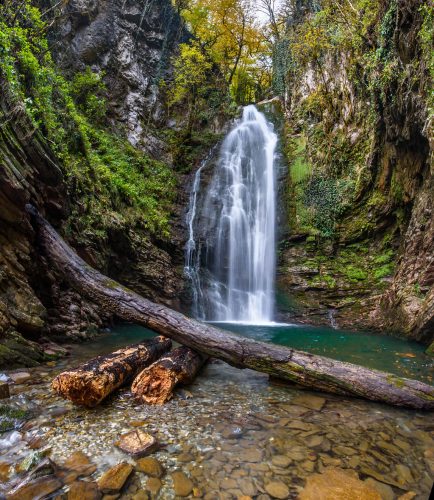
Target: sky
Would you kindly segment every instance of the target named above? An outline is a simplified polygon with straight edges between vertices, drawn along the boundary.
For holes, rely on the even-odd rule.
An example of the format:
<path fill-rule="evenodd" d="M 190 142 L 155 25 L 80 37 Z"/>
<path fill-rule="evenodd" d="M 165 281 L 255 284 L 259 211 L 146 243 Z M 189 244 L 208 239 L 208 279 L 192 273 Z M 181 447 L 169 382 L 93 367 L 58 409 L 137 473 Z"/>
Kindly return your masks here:
<path fill-rule="evenodd" d="M 264 23 L 268 21 L 268 16 L 264 13 L 259 10 L 260 9 L 256 9 L 255 14 L 258 19 L 261 23 Z M 283 0 L 275 0 L 275 6 L 277 9 L 280 5 L 282 1 Z M 258 6 L 259 4 L 259 0 L 255 0 L 255 2 Z"/>

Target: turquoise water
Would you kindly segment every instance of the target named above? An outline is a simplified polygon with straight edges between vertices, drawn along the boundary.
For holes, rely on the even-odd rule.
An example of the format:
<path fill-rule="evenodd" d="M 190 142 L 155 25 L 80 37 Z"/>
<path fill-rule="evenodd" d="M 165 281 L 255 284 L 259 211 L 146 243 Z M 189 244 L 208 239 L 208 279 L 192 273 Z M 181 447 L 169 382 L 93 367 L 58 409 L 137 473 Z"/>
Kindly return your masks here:
<path fill-rule="evenodd" d="M 322 327 L 282 324 L 257 326 L 225 323 L 215 325 L 256 340 L 282 345 L 344 361 L 350 362 L 364 366 L 393 373 L 399 375 L 424 381 L 432 384 L 434 377 L 434 359 L 424 353 L 424 346 L 416 342 L 390 336 L 366 333 L 359 333 Z M 83 344 L 80 348 L 84 350 L 87 358 L 93 350 L 95 355 L 111 351 L 116 348 L 127 345 L 155 335 L 152 331 L 136 325 L 117 325 L 111 333 L 105 334 L 92 343 Z"/>

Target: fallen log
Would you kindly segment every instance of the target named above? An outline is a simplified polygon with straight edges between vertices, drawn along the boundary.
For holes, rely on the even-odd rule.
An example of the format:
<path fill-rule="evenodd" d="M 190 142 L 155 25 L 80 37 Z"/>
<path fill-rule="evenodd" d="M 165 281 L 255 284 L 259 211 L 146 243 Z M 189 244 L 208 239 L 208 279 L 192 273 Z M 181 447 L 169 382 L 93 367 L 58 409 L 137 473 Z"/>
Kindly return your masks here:
<path fill-rule="evenodd" d="M 179 384 L 188 384 L 192 382 L 205 361 L 207 357 L 185 346 L 182 346 L 175 349 L 163 356 L 137 375 L 132 385 L 131 390 L 135 399 L 142 403 L 153 404 L 163 404 L 172 398 L 175 387 Z"/>
<path fill-rule="evenodd" d="M 162 305 L 155 304 L 116 282 L 108 278 L 84 262 L 59 235 L 49 223 L 39 215 L 34 207 L 28 206 L 41 245 L 50 262 L 77 291 L 91 300 L 107 311 L 127 321 L 142 325 L 191 348 L 222 360 L 237 367 L 253 369 L 312 389 L 347 396 L 355 396 L 399 406 L 429 410 L 434 410 L 434 387 L 415 380 L 398 377 L 394 375 L 280 346 L 253 340 L 223 331 L 208 324 L 202 323 Z"/>
<path fill-rule="evenodd" d="M 107 355 L 99 356 L 82 365 L 77 368 L 60 373 L 52 382 L 52 388 L 63 398 L 71 400 L 75 404 L 92 407 L 97 405 L 111 393 L 134 378 L 144 368 L 152 363 L 171 348 L 171 340 L 159 336 L 116 351 Z"/>

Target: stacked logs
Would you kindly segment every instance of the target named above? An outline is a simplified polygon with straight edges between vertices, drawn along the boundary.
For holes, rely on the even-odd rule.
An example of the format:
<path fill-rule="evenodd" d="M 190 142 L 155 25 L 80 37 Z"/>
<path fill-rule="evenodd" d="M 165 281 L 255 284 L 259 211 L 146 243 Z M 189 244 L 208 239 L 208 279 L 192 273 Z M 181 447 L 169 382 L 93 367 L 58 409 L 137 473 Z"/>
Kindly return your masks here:
<path fill-rule="evenodd" d="M 172 342 L 163 336 L 159 336 L 119 350 L 107 355 L 99 356 L 74 369 L 63 372 L 53 380 L 52 387 L 60 396 L 82 406 L 93 407 L 100 403 L 116 390 L 132 382 L 132 392 L 137 401 L 150 404 L 163 404 L 172 398 L 175 387 L 180 384 L 187 384 L 192 382 L 207 358 L 206 356 L 198 353 L 187 347 L 182 346 L 171 351 Z"/>

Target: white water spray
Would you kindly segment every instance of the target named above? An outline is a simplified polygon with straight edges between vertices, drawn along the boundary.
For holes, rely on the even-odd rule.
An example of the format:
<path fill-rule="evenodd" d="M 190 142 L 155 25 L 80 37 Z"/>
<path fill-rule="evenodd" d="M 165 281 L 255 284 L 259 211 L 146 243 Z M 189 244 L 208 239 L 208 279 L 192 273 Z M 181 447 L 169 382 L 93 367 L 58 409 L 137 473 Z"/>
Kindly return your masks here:
<path fill-rule="evenodd" d="M 212 321 L 243 322 L 259 324 L 270 322 L 273 316 L 274 303 L 275 253 L 275 181 L 274 160 L 277 137 L 263 115 L 253 106 L 247 106 L 244 110 L 242 120 L 227 136 L 222 145 L 219 159 L 202 205 L 197 209 L 201 169 L 197 172 L 191 194 L 188 218 L 189 232 L 186 255 L 186 274 L 190 277 L 193 289 L 194 314 L 199 318 Z M 203 252 L 197 246 L 198 236 L 195 232 L 195 227 L 199 228 L 197 232 L 205 242 Z"/>

